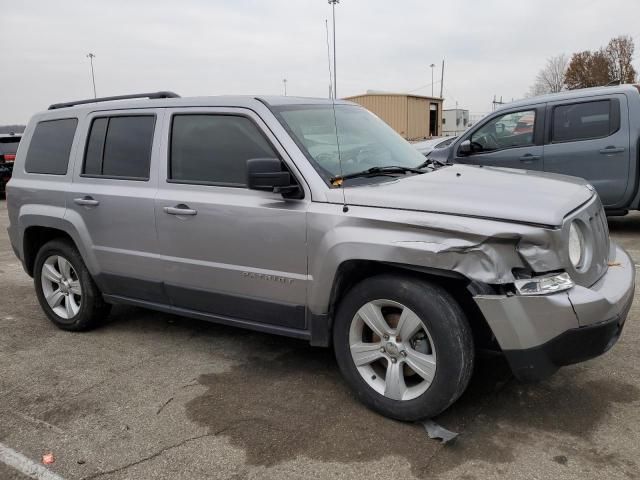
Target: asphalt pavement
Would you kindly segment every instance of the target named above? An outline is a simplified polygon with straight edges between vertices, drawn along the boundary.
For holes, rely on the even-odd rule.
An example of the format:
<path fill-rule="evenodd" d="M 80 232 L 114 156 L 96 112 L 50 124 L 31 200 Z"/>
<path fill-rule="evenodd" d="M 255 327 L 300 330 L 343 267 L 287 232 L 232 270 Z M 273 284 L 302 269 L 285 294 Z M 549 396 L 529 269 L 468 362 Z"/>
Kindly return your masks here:
<path fill-rule="evenodd" d="M 455 444 L 446 446 L 428 438 L 422 426 L 391 421 L 372 412 L 357 402 L 342 380 L 330 350 L 311 347 L 304 342 L 232 328 L 136 308 L 115 307 L 108 323 L 96 330 L 81 334 L 59 331 L 46 319 L 36 300 L 33 284 L 12 252 L 5 230 L 8 222 L 5 202 L 0 200 L 0 443 L 39 465 L 44 454 L 53 453 L 55 461 L 48 469 L 64 479 L 328 479 L 426 478 L 433 479 L 640 479 L 640 311 L 636 297 L 621 340 L 610 353 L 583 364 L 564 368 L 549 380 L 535 384 L 522 384 L 514 380 L 501 357 L 480 359 L 469 389 L 455 405 L 437 419 L 440 424 L 461 434 Z M 640 213 L 610 220 L 611 235 L 640 263 Z M 29 478 L 0 460 L 0 480 Z"/>

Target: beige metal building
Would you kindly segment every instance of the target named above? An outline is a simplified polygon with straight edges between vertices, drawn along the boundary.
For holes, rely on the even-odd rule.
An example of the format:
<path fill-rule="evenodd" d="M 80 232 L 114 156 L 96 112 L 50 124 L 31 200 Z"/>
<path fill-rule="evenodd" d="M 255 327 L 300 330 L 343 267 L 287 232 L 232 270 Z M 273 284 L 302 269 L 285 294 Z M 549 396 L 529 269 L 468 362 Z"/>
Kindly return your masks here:
<path fill-rule="evenodd" d="M 433 137 L 442 135 L 442 98 L 397 93 L 375 92 L 368 92 L 364 94 L 344 98 L 361 105 L 377 115 L 407 140 L 415 140 Z"/>

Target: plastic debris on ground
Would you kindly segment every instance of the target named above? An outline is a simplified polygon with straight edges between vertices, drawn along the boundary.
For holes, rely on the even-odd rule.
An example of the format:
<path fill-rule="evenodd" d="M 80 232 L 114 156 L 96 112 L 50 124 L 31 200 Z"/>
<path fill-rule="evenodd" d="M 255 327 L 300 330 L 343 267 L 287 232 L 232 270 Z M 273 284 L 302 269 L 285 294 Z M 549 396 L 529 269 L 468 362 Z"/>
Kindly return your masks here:
<path fill-rule="evenodd" d="M 457 438 L 459 434 L 455 432 L 450 431 L 430 419 L 418 423 L 420 423 L 426 429 L 427 434 L 430 439 L 437 439 L 441 440 L 443 444 L 450 444 L 454 442 Z"/>

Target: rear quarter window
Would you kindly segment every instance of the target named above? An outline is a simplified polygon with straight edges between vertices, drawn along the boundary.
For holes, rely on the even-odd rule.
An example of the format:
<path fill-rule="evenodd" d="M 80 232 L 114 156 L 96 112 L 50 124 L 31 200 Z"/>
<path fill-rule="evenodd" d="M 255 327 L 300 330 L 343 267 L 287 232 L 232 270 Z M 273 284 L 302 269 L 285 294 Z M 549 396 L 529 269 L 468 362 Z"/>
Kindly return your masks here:
<path fill-rule="evenodd" d="M 78 122 L 76 118 L 42 121 L 37 124 L 33 134 L 29 145 L 25 163 L 25 171 L 29 173 L 61 175 L 65 175 L 67 172 L 71 149 Z"/>

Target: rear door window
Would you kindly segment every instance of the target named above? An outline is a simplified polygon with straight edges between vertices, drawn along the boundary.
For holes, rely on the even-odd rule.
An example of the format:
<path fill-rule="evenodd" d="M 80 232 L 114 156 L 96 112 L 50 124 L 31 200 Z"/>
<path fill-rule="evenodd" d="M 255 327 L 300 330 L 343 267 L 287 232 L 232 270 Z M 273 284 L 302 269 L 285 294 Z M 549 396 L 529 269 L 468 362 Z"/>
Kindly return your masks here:
<path fill-rule="evenodd" d="M 152 146 L 155 123 L 155 115 L 136 115 L 134 116 L 119 116 L 95 118 L 92 123 L 86 147 L 83 174 L 89 176 L 93 176 L 139 180 L 147 180 L 149 176 Z"/>
<path fill-rule="evenodd" d="M 600 100 L 573 104 L 556 106 L 553 111 L 552 142 L 559 142 L 576 141 L 589 139 L 606 137 L 617 129 L 612 121 L 611 109 L 612 105 L 610 100 Z"/>
<path fill-rule="evenodd" d="M 37 124 L 30 142 L 25 163 L 25 168 L 26 172 L 31 173 L 61 175 L 65 175 L 68 168 L 69 157 L 77 125 L 77 119 L 71 118 L 69 119 L 63 119 L 43 121 Z"/>

